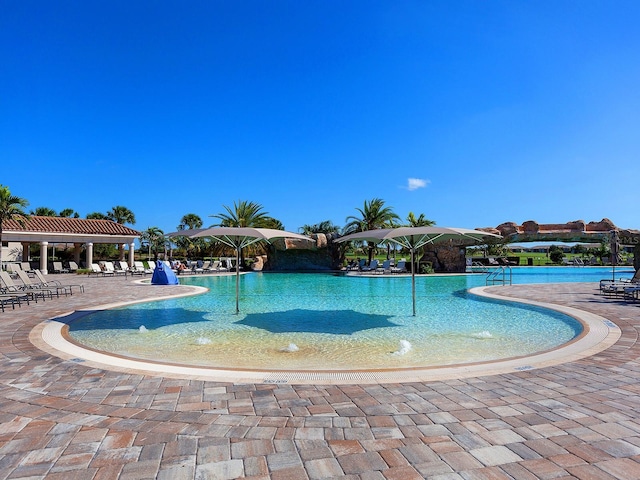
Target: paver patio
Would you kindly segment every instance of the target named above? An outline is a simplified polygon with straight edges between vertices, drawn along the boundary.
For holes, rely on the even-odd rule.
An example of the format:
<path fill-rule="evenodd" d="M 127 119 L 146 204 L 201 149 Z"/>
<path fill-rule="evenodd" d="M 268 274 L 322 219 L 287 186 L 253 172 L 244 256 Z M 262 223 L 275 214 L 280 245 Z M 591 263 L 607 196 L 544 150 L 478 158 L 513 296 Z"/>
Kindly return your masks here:
<path fill-rule="evenodd" d="M 301 479 L 334 478 L 357 479 L 531 479 L 535 478 L 640 479 L 640 347 L 638 343 L 640 305 L 602 298 L 595 283 L 491 287 L 492 293 L 567 305 L 604 316 L 618 325 L 623 334 L 614 346 L 590 358 L 542 369 L 448 381 L 374 385 L 237 384 L 118 373 L 63 360 L 43 352 L 29 342 L 29 332 L 41 321 L 75 310 L 117 301 L 128 301 L 164 295 L 182 287 L 136 285 L 128 278 L 89 278 L 57 274 L 62 283 L 84 283 L 87 292 L 0 312 L 0 479 L 220 479 Z"/>

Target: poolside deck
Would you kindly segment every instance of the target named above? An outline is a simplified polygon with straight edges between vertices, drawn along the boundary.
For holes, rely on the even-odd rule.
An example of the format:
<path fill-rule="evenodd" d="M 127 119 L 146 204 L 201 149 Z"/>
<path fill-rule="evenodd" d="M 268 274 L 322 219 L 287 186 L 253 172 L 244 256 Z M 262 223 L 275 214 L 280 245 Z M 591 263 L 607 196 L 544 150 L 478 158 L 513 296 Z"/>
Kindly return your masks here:
<path fill-rule="evenodd" d="M 354 479 L 527 479 L 531 478 L 640 479 L 640 343 L 640 304 L 627 304 L 598 296 L 596 284 L 570 284 L 491 287 L 504 295 L 572 306 L 608 318 L 619 326 L 623 334 L 615 345 L 595 356 L 556 366 L 513 373 L 446 381 L 375 385 L 325 385 L 239 384 L 166 378 L 108 371 L 51 356 L 31 345 L 28 336 L 33 327 L 45 319 L 92 306 L 166 295 L 176 287 L 135 285 L 130 278 L 91 278 L 57 275 L 65 283 L 85 283 L 86 293 L 0 313 L 0 478 L 95 479 L 230 479 L 234 478 L 275 479 L 337 478 Z"/>

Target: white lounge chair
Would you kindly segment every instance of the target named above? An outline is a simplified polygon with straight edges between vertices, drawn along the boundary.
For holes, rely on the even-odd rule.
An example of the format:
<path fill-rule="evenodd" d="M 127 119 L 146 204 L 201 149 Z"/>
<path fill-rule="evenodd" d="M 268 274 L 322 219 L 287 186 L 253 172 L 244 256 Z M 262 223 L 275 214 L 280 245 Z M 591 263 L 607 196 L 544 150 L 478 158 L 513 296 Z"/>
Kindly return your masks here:
<path fill-rule="evenodd" d="M 26 289 L 32 290 L 49 291 L 51 292 L 51 297 L 55 292 L 56 298 L 62 293 L 66 296 L 72 294 L 71 287 L 54 285 L 47 285 L 43 284 L 40 280 L 37 282 L 32 281 L 24 271 L 19 271 L 18 275 L 20 279 L 24 284 Z"/>
<path fill-rule="evenodd" d="M 73 287 L 77 287 L 81 292 L 84 292 L 84 285 L 80 284 L 63 284 L 57 280 L 46 279 L 44 275 L 40 270 L 37 269 L 33 272 L 40 282 L 40 284 L 46 287 L 61 288 L 67 288 L 70 294 L 73 294 Z"/>

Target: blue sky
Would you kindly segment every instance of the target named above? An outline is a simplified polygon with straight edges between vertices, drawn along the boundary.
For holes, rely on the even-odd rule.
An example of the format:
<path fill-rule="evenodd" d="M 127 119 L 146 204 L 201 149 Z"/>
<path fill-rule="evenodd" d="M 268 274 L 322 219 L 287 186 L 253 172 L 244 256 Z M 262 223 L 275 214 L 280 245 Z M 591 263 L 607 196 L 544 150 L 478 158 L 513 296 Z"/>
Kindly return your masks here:
<path fill-rule="evenodd" d="M 207 226 L 215 222 L 210 216 L 239 200 L 255 201 L 290 230 L 328 220 L 340 226 L 367 200 L 380 197 L 403 218 L 411 211 L 436 221 L 438 225 L 471 228 L 494 226 L 506 221 L 552 223 L 609 218 L 622 228 L 640 228 L 638 197 L 640 174 L 640 28 L 639 1 L 325 1 L 63 1 L 7 0 L 0 7 L 0 182 L 36 207 L 73 208 L 82 216 L 123 204 L 134 212 L 138 231 L 153 226 L 173 232 L 184 214 L 198 213 Z"/>

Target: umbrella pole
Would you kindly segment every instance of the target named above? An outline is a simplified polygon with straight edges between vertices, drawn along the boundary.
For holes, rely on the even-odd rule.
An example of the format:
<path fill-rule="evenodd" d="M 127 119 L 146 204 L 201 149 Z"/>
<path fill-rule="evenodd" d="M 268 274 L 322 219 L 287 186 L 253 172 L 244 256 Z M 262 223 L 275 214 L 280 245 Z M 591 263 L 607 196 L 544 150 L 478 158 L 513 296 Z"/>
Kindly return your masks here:
<path fill-rule="evenodd" d="M 411 259 L 412 281 L 412 301 L 413 315 L 415 318 L 416 314 L 416 303 L 415 282 L 415 273 L 414 254 L 414 250 L 415 249 L 411 248 Z"/>
<path fill-rule="evenodd" d="M 239 267 L 240 249 L 236 247 L 236 314 L 240 313 L 239 312 Z"/>

